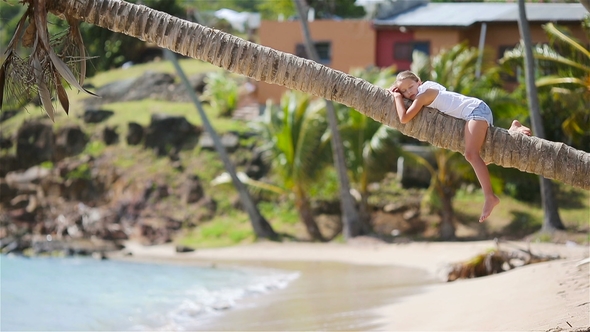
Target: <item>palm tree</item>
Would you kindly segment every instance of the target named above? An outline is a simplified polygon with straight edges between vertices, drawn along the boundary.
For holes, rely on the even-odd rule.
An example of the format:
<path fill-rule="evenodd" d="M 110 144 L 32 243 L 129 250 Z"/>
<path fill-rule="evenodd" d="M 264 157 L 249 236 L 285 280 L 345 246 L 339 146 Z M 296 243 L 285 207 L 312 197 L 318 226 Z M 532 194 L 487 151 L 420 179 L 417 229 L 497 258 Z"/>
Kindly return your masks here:
<path fill-rule="evenodd" d="M 548 75 L 540 77 L 536 80 L 536 86 L 540 88 L 546 87 L 551 88 L 551 95 L 566 104 L 570 112 L 562 125 L 562 129 L 569 140 L 579 146 L 589 146 L 590 140 L 590 51 L 579 41 L 569 36 L 552 23 L 549 23 L 543 27 L 551 38 L 553 47 L 546 45 L 536 47 L 534 54 L 536 59 L 544 65 L 544 70 Z M 586 19 L 586 31 L 590 34 L 590 19 Z"/>
<path fill-rule="evenodd" d="M 350 185 L 344 156 L 342 139 L 339 132 L 337 120 L 333 103 L 325 99 L 328 122 L 332 137 L 331 141 L 334 163 L 338 176 L 340 186 L 339 190 L 342 220 L 343 226 L 343 232 L 345 239 L 361 235 L 368 231 L 361 221 L 354 199 L 350 191 Z M 318 62 L 320 60 L 312 40 L 308 25 L 305 7 L 304 0 L 293 0 L 298 11 L 303 33 L 306 49 L 311 60 Z"/>
<path fill-rule="evenodd" d="M 272 84 L 276 84 L 326 98 L 351 107 L 380 122 L 397 129 L 404 134 L 446 149 L 463 152 L 464 148 L 463 137 L 464 121 L 447 116 L 428 107 L 412 121 L 404 125 L 399 122 L 391 93 L 362 80 L 311 61 L 246 41 L 238 37 L 177 18 L 141 5 L 132 4 L 124 1 L 104 0 L 23 0 L 32 9 L 25 15 L 34 17 L 35 26 L 27 32 L 27 19 L 21 20 L 14 39 L 22 43 L 25 31 L 35 39 L 43 41 L 47 39 L 46 15 L 48 11 L 56 15 L 67 19 L 72 30 L 79 20 L 141 39 L 183 55 L 206 61 L 235 73 Z M 572 148 L 562 143 L 548 141 L 540 138 L 511 133 L 502 128 L 491 128 L 482 150 L 482 156 L 485 162 L 537 174 L 585 189 L 590 189 L 590 154 Z M 35 69 L 25 66 L 16 71 L 6 60 L 0 68 L 0 88 L 4 89 L 6 82 L 13 83 L 23 72 L 26 77 L 38 77 L 37 86 L 45 86 L 63 66 L 56 65 L 53 55 L 47 55 L 48 43 L 38 44 L 32 51 L 38 57 L 42 56 L 45 63 L 53 63 L 53 67 L 41 67 L 42 75 L 35 75 Z M 81 89 L 80 84 L 69 82 L 72 78 L 62 74 L 72 86 Z M 3 97 L 0 93 L 0 106 Z M 82 42 L 74 39 L 73 43 Z"/>
<path fill-rule="evenodd" d="M 251 224 L 257 238 L 276 239 L 278 236 L 266 219 L 261 214 L 244 184 L 239 179 L 236 173 L 235 168 L 230 159 L 216 131 L 211 124 L 208 117 L 203 109 L 200 101 L 194 90 L 191 88 L 191 84 L 180 66 L 176 57 L 171 51 L 165 49 L 165 55 L 171 61 L 181 80 L 187 92 L 195 105 L 207 132 L 212 139 L 215 147 L 221 158 L 226 170 L 230 176 L 236 189 L 239 192 L 240 200 L 249 216 Z"/>
<path fill-rule="evenodd" d="M 549 109 L 553 118 L 558 119 L 559 123 L 545 123 L 545 129 L 559 140 L 563 140 L 576 147 L 586 150 L 590 143 L 590 51 L 578 40 L 568 35 L 567 31 L 559 28 L 551 22 L 543 26 L 550 39 L 551 44 L 535 45 L 533 53 L 538 69 L 538 76 L 535 83 L 539 89 L 544 89 L 545 95 L 549 97 L 541 100 L 552 103 L 548 105 L 543 105 L 542 109 Z M 506 52 L 500 62 L 511 67 L 522 66 L 525 52 L 521 45 L 511 50 Z M 590 18 L 586 18 L 582 25 L 590 36 Z"/>
<path fill-rule="evenodd" d="M 527 20 L 524 0 L 518 0 L 519 14 L 518 24 L 525 54 L 524 62 L 525 64 L 525 74 L 527 97 L 529 104 L 533 130 L 537 137 L 544 138 L 545 134 L 540 113 L 539 100 L 535 82 L 534 67 L 534 59 L 532 51 L 532 44 L 529 25 Z M 557 229 L 565 229 L 562 222 L 559 214 L 552 181 L 542 176 L 540 178 L 542 204 L 544 212 L 543 230 L 550 231 Z M 585 174 L 590 176 L 590 173 Z"/>
<path fill-rule="evenodd" d="M 295 205 L 300 218 L 312 240 L 325 241 L 314 218 L 308 193 L 311 185 L 319 180 L 330 159 L 329 146 L 326 135 L 328 126 L 325 120 L 324 108 L 321 100 L 313 100 L 309 95 L 295 91 L 288 91 L 283 95 L 279 107 L 269 102 L 265 111 L 262 121 L 259 125 L 259 131 L 265 139 L 265 144 L 262 148 L 267 159 L 271 161 L 274 176 L 281 184 L 282 192 L 291 193 L 294 197 Z"/>

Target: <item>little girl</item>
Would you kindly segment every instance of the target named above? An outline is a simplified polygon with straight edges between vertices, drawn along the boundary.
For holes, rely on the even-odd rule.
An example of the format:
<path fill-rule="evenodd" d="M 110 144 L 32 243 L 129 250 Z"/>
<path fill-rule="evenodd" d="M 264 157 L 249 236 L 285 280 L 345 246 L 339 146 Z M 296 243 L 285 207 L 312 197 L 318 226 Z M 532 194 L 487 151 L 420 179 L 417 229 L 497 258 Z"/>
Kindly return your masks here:
<path fill-rule="evenodd" d="M 482 222 L 488 218 L 495 206 L 499 204 L 499 199 L 493 192 L 487 167 L 480 155 L 480 150 L 485 138 L 488 127 L 493 125 L 493 119 L 491 110 L 487 104 L 479 99 L 448 91 L 441 85 L 432 81 L 421 82 L 420 78 L 411 71 L 403 71 L 398 74 L 395 82 L 389 90 L 393 92 L 397 113 L 401 123 L 407 123 L 419 113 L 424 106 L 432 107 L 451 116 L 465 120 L 465 158 L 472 165 L 484 193 L 485 201 L 479 221 Z M 530 136 L 532 131 L 514 119 L 509 130 L 518 132 Z M 410 107 L 406 109 L 403 99 L 404 97 L 413 101 Z"/>

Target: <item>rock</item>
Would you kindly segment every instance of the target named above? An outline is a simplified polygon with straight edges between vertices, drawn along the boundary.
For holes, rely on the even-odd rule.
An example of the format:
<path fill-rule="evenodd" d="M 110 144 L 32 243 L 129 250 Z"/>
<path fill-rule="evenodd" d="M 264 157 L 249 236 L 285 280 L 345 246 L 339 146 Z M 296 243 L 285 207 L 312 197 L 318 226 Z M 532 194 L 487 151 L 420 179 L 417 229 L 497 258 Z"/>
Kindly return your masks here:
<path fill-rule="evenodd" d="M 117 128 L 115 127 L 108 127 L 108 126 L 103 129 L 102 135 L 102 139 L 105 143 L 107 145 L 112 145 L 118 143 L 119 139 L 119 135 L 117 132 Z"/>
<path fill-rule="evenodd" d="M 54 161 L 59 161 L 67 157 L 76 155 L 82 152 L 85 148 L 89 140 L 86 134 L 82 130 L 79 126 L 73 125 L 60 128 L 55 136 L 55 146 Z"/>
<path fill-rule="evenodd" d="M 98 109 L 86 109 L 82 117 L 84 122 L 87 123 L 100 123 L 104 121 L 113 115 L 114 115 L 114 112 L 110 110 Z"/>
<path fill-rule="evenodd" d="M 19 162 L 20 166 L 26 168 L 39 164 L 45 161 L 52 161 L 54 156 L 54 137 L 52 124 L 46 120 L 38 121 L 25 122 L 19 129 L 16 136 L 17 145 L 16 150 L 16 158 Z"/>
<path fill-rule="evenodd" d="M 96 94 L 102 98 L 94 100 L 95 98 L 90 99 L 90 102 L 95 103 L 106 102 L 119 101 L 123 100 L 124 96 L 127 95 L 137 79 L 135 78 L 131 78 L 123 80 L 113 82 L 96 89 Z"/>
<path fill-rule="evenodd" d="M 192 149 L 196 145 L 200 132 L 199 128 L 191 124 L 183 116 L 175 116 L 163 114 L 152 114 L 150 126 L 147 129 L 144 144 L 146 148 L 153 148 L 158 155 L 162 156 L 177 152 L 184 148 Z"/>
<path fill-rule="evenodd" d="M 127 144 L 131 145 L 135 145 L 140 144 L 143 139 L 144 135 L 144 128 L 140 124 L 133 122 L 129 122 L 128 125 L 128 133 L 126 137 L 127 143 Z"/>
<path fill-rule="evenodd" d="M 251 178 L 257 180 L 263 177 L 267 174 L 270 169 L 269 164 L 264 161 L 263 154 L 262 150 L 256 148 L 253 152 L 253 156 L 247 161 L 246 165 L 246 169 L 245 173 Z"/>
<path fill-rule="evenodd" d="M 175 250 L 177 253 L 181 253 L 194 252 L 195 250 L 195 249 L 190 247 L 181 245 L 177 245 L 175 249 Z"/>

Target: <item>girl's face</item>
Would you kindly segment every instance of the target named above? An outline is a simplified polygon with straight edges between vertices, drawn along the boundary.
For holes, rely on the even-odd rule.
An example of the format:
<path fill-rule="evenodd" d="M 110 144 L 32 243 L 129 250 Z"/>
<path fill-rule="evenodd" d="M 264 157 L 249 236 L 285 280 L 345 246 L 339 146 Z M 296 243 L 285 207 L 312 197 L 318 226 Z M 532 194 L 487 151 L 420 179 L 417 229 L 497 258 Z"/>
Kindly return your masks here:
<path fill-rule="evenodd" d="M 399 82 L 398 81 L 397 87 L 399 91 L 404 97 L 408 99 L 413 100 L 415 99 L 417 94 L 418 94 L 418 87 L 420 86 L 421 82 L 419 81 L 415 81 L 410 78 L 407 78 L 403 80 Z"/>

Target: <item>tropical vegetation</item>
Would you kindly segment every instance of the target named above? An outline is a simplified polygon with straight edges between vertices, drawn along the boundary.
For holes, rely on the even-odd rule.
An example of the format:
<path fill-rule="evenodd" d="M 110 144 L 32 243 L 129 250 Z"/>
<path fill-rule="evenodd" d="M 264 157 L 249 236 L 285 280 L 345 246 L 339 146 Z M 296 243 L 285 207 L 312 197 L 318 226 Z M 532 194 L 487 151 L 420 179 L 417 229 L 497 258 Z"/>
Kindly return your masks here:
<path fill-rule="evenodd" d="M 153 22 L 170 21 L 169 26 L 180 25 L 184 28 L 194 29 L 197 37 L 193 44 L 198 46 L 196 50 L 183 49 L 181 45 L 192 44 L 187 42 L 178 44 L 165 36 L 147 36 L 151 42 L 203 59 L 247 76 L 285 85 L 341 101 L 354 107 L 359 112 L 339 112 L 343 133 L 347 125 L 355 126 L 364 121 L 371 132 L 358 142 L 349 154 L 356 157 L 352 160 L 364 166 L 355 168 L 361 174 L 368 172 L 366 161 L 370 154 L 385 145 L 373 145 L 373 152 L 365 142 L 375 143 L 373 137 L 391 140 L 399 135 L 390 127 L 399 127 L 401 133 L 432 141 L 437 145 L 455 150 L 461 150 L 459 140 L 431 136 L 422 129 L 410 126 L 400 127 L 396 120 L 384 114 L 382 110 L 391 108 L 387 95 L 373 85 L 347 76 L 340 76 L 326 68 L 254 45 L 245 43 L 241 40 L 221 33 L 214 33 L 209 29 L 191 25 L 163 16 Z M 309 219 L 309 188 L 325 170 L 322 165 L 329 160 L 328 138 L 330 133 L 326 131 L 325 116 L 322 116 L 321 107 L 307 96 L 291 91 L 279 105 L 269 106 L 265 119 L 267 144 L 266 149 L 278 171 L 275 179 L 294 196 L 300 217 L 312 238 L 320 240 L 324 237 Z M 475 95 L 468 87 L 460 80 L 470 76 L 460 71 L 461 65 L 456 65 L 459 72 L 450 77 L 448 85 L 463 93 Z M 134 32 L 133 22 L 122 22 L 120 27 L 111 26 L 116 22 L 100 22 L 90 14 L 86 20 L 107 26 L 115 31 Z M 57 13 L 82 17 L 74 12 L 75 6 L 68 7 L 68 1 L 57 3 L 50 2 Z M 561 175 L 557 171 L 555 175 L 583 188 L 587 185 L 584 179 L 572 179 L 571 175 Z M 493 147 L 494 153 L 488 159 L 502 164 L 502 148 L 496 149 L 496 143 Z M 443 126 L 451 128 L 461 124 L 442 117 Z M 241 63 L 231 56 L 254 58 L 253 64 Z M 587 163 L 583 153 L 578 166 L 583 175 Z M 506 149 L 514 149 L 519 144 L 508 139 Z M 123 4 L 115 4 L 121 7 L 120 11 L 133 10 L 140 16 L 140 8 L 125 9 Z M 285 73 L 299 71 L 299 76 L 287 78 Z M 435 79 L 440 81 L 446 73 L 442 68 Z M 90 12 L 100 10 L 92 6 L 94 2 L 88 1 Z M 61 63 L 50 57 L 56 67 L 63 69 Z M 208 38 L 221 39 L 223 43 L 211 43 Z M 452 158 L 440 158 L 443 167 Z M 376 98 L 361 98 L 356 95 L 372 95 Z M 552 153 L 552 147 L 542 147 L 547 153 Z M 434 113 L 429 113 L 423 117 L 439 117 Z M 368 183 L 362 175 L 357 177 L 361 182 Z M 225 50 L 214 45 L 228 45 Z M 459 52 L 455 56 L 460 59 L 463 53 Z M 317 80 L 307 79 L 314 75 Z M 36 36 L 42 38 L 43 32 Z M 309 166 L 318 166 L 314 170 Z M 233 54 L 229 49 L 238 52 Z M 369 172 L 372 176 L 378 173 Z M 466 52 L 468 60 L 470 55 Z"/>

